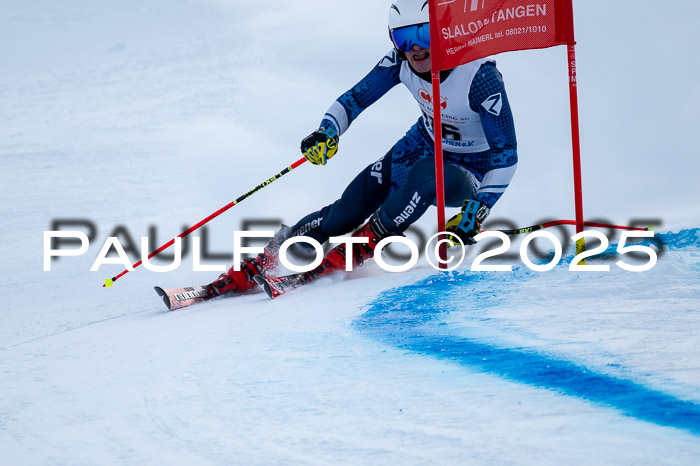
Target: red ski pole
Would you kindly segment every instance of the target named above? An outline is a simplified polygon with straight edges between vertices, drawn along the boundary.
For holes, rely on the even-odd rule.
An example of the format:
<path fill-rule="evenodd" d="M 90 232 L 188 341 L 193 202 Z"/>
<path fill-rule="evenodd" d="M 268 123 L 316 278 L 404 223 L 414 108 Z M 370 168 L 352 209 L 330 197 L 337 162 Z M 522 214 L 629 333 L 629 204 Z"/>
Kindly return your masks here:
<path fill-rule="evenodd" d="M 188 235 L 198 229 L 202 226 L 252 195 L 270 184 L 284 175 L 295 169 L 306 161 L 303 157 L 287 167 L 272 177 L 268 179 L 230 203 L 210 215 L 177 236 L 177 237 L 182 238 Z M 148 259 L 150 259 L 169 247 L 175 243 L 175 237 L 148 255 Z M 114 277 L 105 280 L 103 287 L 111 287 L 113 283 L 130 271 L 126 269 Z M 131 266 L 135 268 L 141 265 L 141 260 Z"/>

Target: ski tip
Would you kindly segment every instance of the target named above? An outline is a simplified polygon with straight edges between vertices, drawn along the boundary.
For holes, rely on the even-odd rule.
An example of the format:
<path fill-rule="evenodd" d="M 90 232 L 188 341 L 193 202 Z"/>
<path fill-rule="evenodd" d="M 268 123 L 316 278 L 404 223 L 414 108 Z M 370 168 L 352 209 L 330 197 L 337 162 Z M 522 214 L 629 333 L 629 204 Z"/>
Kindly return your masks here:
<path fill-rule="evenodd" d="M 253 277 L 253 278 L 256 283 L 263 288 L 263 289 L 268 296 L 268 297 L 272 299 L 274 297 L 272 291 L 272 290 L 269 284 L 262 276 L 258 275 L 257 275 Z"/>
<path fill-rule="evenodd" d="M 161 287 L 155 286 L 154 289 L 158 295 L 162 297 L 164 303 L 168 309 L 168 310 L 172 310 L 170 300 L 167 294 Z"/>

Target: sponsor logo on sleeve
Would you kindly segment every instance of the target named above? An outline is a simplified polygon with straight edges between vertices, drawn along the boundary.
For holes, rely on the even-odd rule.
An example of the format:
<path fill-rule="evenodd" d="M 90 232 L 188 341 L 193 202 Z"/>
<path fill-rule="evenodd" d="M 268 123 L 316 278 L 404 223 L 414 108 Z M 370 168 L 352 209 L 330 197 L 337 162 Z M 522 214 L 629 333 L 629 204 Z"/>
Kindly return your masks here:
<path fill-rule="evenodd" d="M 500 116 L 500 113 L 502 109 L 502 96 L 500 92 L 488 97 L 481 105 L 485 108 L 487 112 L 496 116 Z"/>
<path fill-rule="evenodd" d="M 397 56 L 396 51 L 394 50 L 387 55 L 380 61 L 378 65 L 384 67 L 391 67 L 397 64 L 398 59 Z"/>

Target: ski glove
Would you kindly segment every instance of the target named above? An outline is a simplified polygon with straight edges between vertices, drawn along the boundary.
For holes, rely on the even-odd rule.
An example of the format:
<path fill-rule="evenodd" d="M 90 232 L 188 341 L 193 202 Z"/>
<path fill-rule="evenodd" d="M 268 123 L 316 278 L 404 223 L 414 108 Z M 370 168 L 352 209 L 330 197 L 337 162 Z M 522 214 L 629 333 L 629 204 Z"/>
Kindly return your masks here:
<path fill-rule="evenodd" d="M 301 141 L 301 151 L 306 159 L 313 164 L 318 165 L 325 165 L 329 159 L 333 157 L 338 149 L 339 136 L 335 129 L 322 127 Z"/>
<path fill-rule="evenodd" d="M 490 214 L 490 209 L 478 201 L 468 199 L 464 201 L 461 212 L 450 219 L 446 225 L 446 231 L 451 233 L 456 236 L 466 245 L 472 245 L 476 243 L 473 237 L 479 234 L 482 222 Z M 459 244 L 457 240 L 452 239 L 453 245 Z"/>

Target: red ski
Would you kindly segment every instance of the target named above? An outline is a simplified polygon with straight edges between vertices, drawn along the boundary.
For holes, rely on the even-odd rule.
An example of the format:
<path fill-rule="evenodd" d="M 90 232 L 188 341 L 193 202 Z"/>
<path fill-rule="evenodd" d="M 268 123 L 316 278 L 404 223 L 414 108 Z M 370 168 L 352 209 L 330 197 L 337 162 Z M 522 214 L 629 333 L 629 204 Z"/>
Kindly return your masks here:
<path fill-rule="evenodd" d="M 307 276 L 307 273 L 296 274 L 278 277 L 267 277 L 265 278 L 260 275 L 253 277 L 255 281 L 265 292 L 269 297 L 273 299 L 283 294 L 307 283 L 310 281 Z"/>
<path fill-rule="evenodd" d="M 342 270 L 335 266 L 329 261 L 326 258 L 317 268 L 311 271 L 289 275 L 276 277 L 263 277 L 259 275 L 252 277 L 255 281 L 266 293 L 271 298 L 275 298 L 301 286 L 308 284 L 318 279 L 327 275 Z"/>
<path fill-rule="evenodd" d="M 214 297 L 205 286 L 200 286 L 180 288 L 166 289 L 156 286 L 154 288 L 158 295 L 161 296 L 166 306 L 170 310 L 174 310 L 211 299 Z"/>

